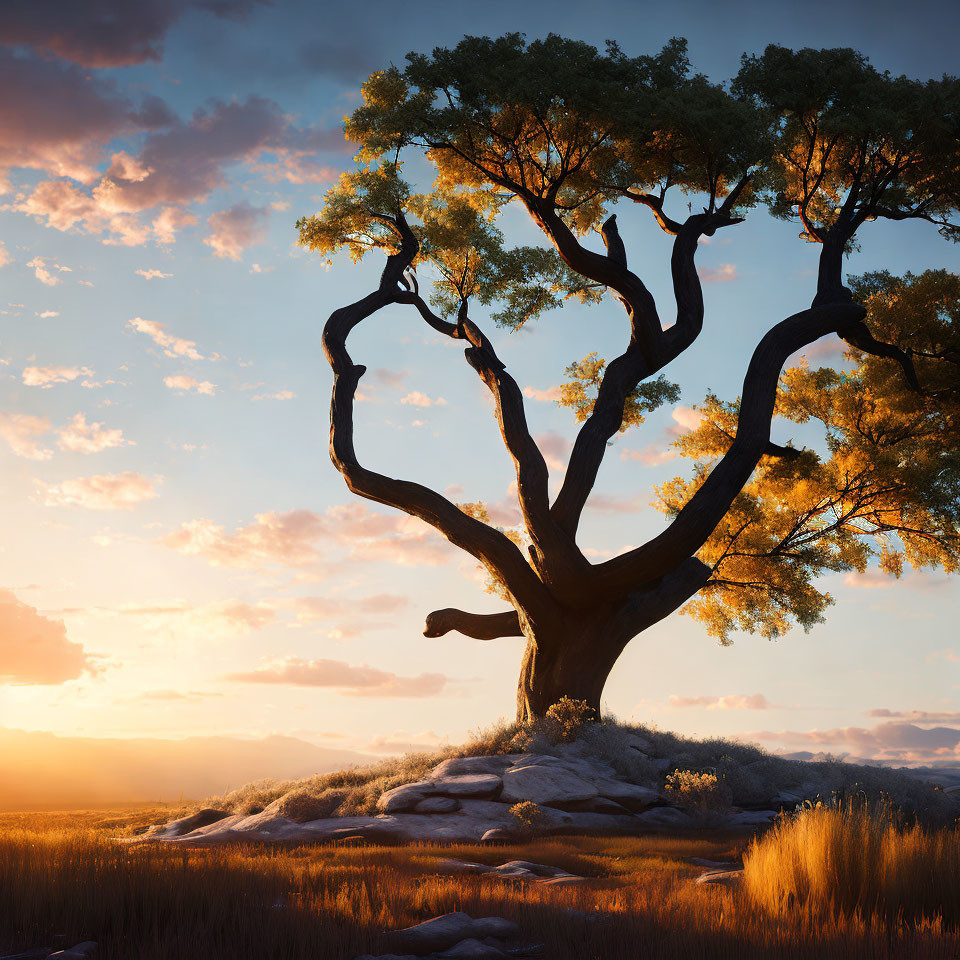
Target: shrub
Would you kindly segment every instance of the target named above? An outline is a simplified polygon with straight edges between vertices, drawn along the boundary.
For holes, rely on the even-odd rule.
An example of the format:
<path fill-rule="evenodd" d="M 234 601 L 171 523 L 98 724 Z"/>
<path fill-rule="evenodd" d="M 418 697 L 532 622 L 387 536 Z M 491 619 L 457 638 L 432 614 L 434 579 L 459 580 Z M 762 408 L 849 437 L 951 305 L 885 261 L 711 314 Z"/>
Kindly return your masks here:
<path fill-rule="evenodd" d="M 713 773 L 678 769 L 666 777 L 665 789 L 678 804 L 699 813 L 710 813 L 722 811 L 730 807 L 730 792 L 726 784 Z"/>
<path fill-rule="evenodd" d="M 945 924 L 960 925 L 960 829 L 927 829 L 917 824 L 900 825 L 888 806 L 883 808 L 861 801 L 839 805 L 815 804 L 779 821 L 772 830 L 752 842 L 744 858 L 744 890 L 751 900 L 773 914 L 796 907 L 805 907 L 813 913 L 878 914 L 891 921 L 899 917 L 910 922 L 942 916 Z"/>
<path fill-rule="evenodd" d="M 518 832 L 525 837 L 533 837 L 545 827 L 547 820 L 546 812 L 537 803 L 530 801 L 522 801 L 512 806 L 509 811 L 516 821 Z"/>
<path fill-rule="evenodd" d="M 548 708 L 545 717 L 545 732 L 557 743 L 567 743 L 575 741 L 579 736 L 586 724 L 596 719 L 596 712 L 583 700 L 577 700 L 564 696 L 559 701 Z"/>

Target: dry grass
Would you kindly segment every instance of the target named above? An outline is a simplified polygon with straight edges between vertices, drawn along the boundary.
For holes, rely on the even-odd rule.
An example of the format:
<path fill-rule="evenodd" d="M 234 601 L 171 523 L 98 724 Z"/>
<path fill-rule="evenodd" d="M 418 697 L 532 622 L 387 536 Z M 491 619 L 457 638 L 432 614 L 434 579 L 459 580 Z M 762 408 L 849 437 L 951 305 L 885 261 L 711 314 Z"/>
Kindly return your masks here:
<path fill-rule="evenodd" d="M 782 821 L 750 846 L 745 858 L 744 883 L 746 895 L 758 906 L 775 915 L 802 907 L 808 912 L 821 915 L 848 914 L 878 915 L 888 922 L 900 919 L 910 922 L 939 919 L 956 928 L 960 923 L 960 828 L 929 831 L 918 825 L 900 825 L 887 809 L 872 810 L 864 803 L 836 807 L 820 806 L 808 808 Z"/>
<path fill-rule="evenodd" d="M 385 932 L 458 908 L 475 916 L 502 915 L 517 921 L 530 939 L 544 944 L 544 960 L 753 960 L 758 958 L 837 960 L 946 960 L 960 955 L 960 937 L 936 919 L 915 923 L 839 909 L 827 924 L 808 900 L 771 918 L 765 908 L 737 891 L 693 884 L 700 869 L 685 862 L 689 855 L 726 860 L 742 852 L 728 836 L 703 834 L 685 837 L 557 838 L 498 848 L 468 845 L 391 847 L 239 846 L 195 850 L 157 844 L 119 845 L 108 838 L 118 830 L 129 831 L 157 819 L 157 813 L 0 815 L 0 953 L 63 941 L 98 940 L 101 960 L 232 960 L 262 956 L 296 960 L 348 960 L 358 954 L 387 952 Z M 434 863 L 443 856 L 496 864 L 512 858 L 548 863 L 595 880 L 576 887 L 544 886 L 480 876 L 444 876 Z"/>

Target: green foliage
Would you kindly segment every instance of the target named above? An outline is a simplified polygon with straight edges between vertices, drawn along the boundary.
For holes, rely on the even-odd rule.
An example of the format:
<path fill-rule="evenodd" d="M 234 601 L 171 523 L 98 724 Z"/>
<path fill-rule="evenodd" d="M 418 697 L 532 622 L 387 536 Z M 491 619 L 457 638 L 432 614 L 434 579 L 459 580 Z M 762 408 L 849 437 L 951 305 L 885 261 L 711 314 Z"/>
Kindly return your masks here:
<path fill-rule="evenodd" d="M 849 347 L 846 356 L 856 367 L 845 374 L 829 368 L 811 370 L 803 365 L 786 370 L 781 379 L 776 414 L 795 423 L 817 422 L 822 426 L 827 456 L 808 450 L 766 457 L 698 556 L 714 568 L 710 583 L 685 609 L 725 642 L 735 628 L 776 638 L 796 623 L 807 629 L 821 619 L 832 598 L 813 584 L 823 571 L 864 571 L 870 562 L 897 578 L 906 564 L 916 569 L 938 566 L 951 573 L 960 570 L 960 362 L 960 277 L 939 270 L 900 279 L 883 272 L 852 280 L 854 294 L 868 308 L 868 323 L 877 338 L 909 352 L 924 392 L 912 391 L 898 363 Z M 710 463 L 725 452 L 735 436 L 738 407 L 710 395 L 699 409 L 703 416 L 699 428 L 676 441 L 681 454 L 699 461 L 693 480 L 677 478 L 658 489 L 662 510 L 674 516 L 704 479 Z"/>
<path fill-rule="evenodd" d="M 509 812 L 516 822 L 518 833 L 525 838 L 536 836 L 545 826 L 548 821 L 548 817 L 540 805 L 531 801 L 522 801 L 515 804 L 510 808 Z"/>
<path fill-rule="evenodd" d="M 850 49 L 792 50 L 771 44 L 760 57 L 746 56 L 731 89 L 741 98 L 778 117 L 776 145 L 757 182 L 773 214 L 783 219 L 800 218 L 804 227 L 803 238 L 817 242 L 838 224 L 845 235 L 866 220 L 885 215 L 895 219 L 914 214 L 939 224 L 942 235 L 960 240 L 960 230 L 947 219 L 960 207 L 960 170 L 955 157 L 960 129 L 960 83 L 953 77 L 923 82 L 879 72 L 862 55 Z"/>
<path fill-rule="evenodd" d="M 568 366 L 565 372 L 569 380 L 561 386 L 559 404 L 573 409 L 577 422 L 584 422 L 592 413 L 603 377 L 606 362 L 594 352 Z M 654 380 L 641 382 L 626 398 L 620 432 L 644 422 L 644 413 L 651 412 L 667 402 L 678 402 L 681 388 L 661 375 Z"/>

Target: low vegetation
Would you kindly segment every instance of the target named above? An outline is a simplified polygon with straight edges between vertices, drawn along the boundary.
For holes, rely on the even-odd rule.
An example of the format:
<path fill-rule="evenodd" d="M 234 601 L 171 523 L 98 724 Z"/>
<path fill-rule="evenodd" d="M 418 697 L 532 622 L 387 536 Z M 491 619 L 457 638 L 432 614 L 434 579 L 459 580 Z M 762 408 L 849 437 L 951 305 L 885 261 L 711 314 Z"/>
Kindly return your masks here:
<path fill-rule="evenodd" d="M 749 847 L 744 860 L 744 887 L 746 895 L 760 908 L 777 915 L 800 908 L 812 915 L 877 915 L 889 922 L 901 919 L 911 922 L 944 922 L 955 928 L 960 922 L 960 824 L 949 830 L 928 830 L 914 823 L 903 824 L 890 806 L 872 807 L 862 801 L 832 806 L 816 804 L 782 820 Z"/>
<path fill-rule="evenodd" d="M 637 783 L 667 786 L 666 777 L 671 774 L 689 778 L 685 786 L 678 780 L 677 798 L 691 806 L 714 811 L 725 803 L 749 808 L 767 804 L 777 795 L 814 781 L 823 800 L 856 794 L 872 799 L 889 798 L 898 808 L 932 823 L 944 823 L 956 816 L 955 805 L 940 791 L 907 774 L 888 768 L 850 764 L 834 759 L 806 763 L 772 755 L 756 746 L 720 739 L 691 739 L 643 725 L 624 724 L 611 717 L 597 722 L 573 701 L 559 702 L 543 719 L 525 723 L 500 723 L 475 733 L 464 745 L 386 759 L 372 765 L 291 781 L 258 780 L 221 796 L 207 798 L 203 805 L 246 815 L 269 808 L 293 819 L 374 814 L 381 793 L 421 778 L 446 758 L 529 752 L 568 757 L 571 749 L 609 763 L 621 777 Z"/>
<path fill-rule="evenodd" d="M 779 898 L 775 922 L 771 922 L 769 898 L 757 901 L 750 886 L 739 889 L 694 884 L 701 869 L 686 859 L 732 860 L 745 853 L 749 870 L 771 878 L 795 855 L 789 848 L 761 840 L 757 846 L 719 834 L 609 838 L 565 837 L 499 847 L 418 845 L 393 847 L 235 845 L 202 849 L 116 842 L 113 837 L 157 820 L 158 809 L 135 813 L 37 814 L 0 816 L 0 954 L 91 939 L 101 944 L 100 960 L 220 960 L 264 956 L 298 960 L 347 960 L 359 954 L 388 952 L 387 932 L 454 909 L 476 916 L 505 916 L 517 922 L 530 941 L 544 944 L 543 956 L 552 960 L 671 960 L 808 960 L 954 960 L 960 953 L 955 912 L 943 917 L 929 909 L 900 916 L 865 912 L 847 896 L 835 896 L 829 924 L 813 897 Z M 591 879 L 585 884 L 563 887 L 441 872 L 441 857 L 496 864 L 515 858 L 548 864 Z M 927 839 L 957 861 L 956 835 L 926 833 Z M 841 849 L 861 858 L 858 835 Z M 956 901 L 955 879 L 941 889 Z M 829 875 L 834 883 L 849 875 L 835 868 Z M 904 869 L 904 859 L 889 862 L 891 869 Z M 806 831 L 822 820 L 800 822 Z M 767 836 L 786 837 L 786 827 Z M 848 828 L 852 820 L 832 820 Z"/>

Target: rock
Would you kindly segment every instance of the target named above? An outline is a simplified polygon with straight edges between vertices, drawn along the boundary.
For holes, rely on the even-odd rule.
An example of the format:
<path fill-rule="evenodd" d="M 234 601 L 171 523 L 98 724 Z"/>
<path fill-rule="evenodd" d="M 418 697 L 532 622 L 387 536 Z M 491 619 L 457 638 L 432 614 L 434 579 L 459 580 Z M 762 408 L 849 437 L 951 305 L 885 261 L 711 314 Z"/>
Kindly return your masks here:
<path fill-rule="evenodd" d="M 182 836 L 195 830 L 217 823 L 230 816 L 229 812 L 212 809 L 202 809 L 196 813 L 171 821 L 164 825 L 152 827 L 146 832 L 145 836 L 152 836 L 175 837 Z"/>
<path fill-rule="evenodd" d="M 514 766 L 505 771 L 503 778 L 503 787 L 500 797 L 502 801 L 514 803 L 527 800 L 543 804 L 549 804 L 553 802 L 570 802 L 589 799 L 598 796 L 599 792 L 593 784 L 571 772 L 563 766 L 541 763 L 533 763 L 520 766 Z"/>
<path fill-rule="evenodd" d="M 695 882 L 698 884 L 714 884 L 731 886 L 739 883 L 742 878 L 743 870 L 732 870 L 730 871 L 716 871 L 704 873 L 697 878 Z"/>
<path fill-rule="evenodd" d="M 432 792 L 448 796 L 479 798 L 488 798 L 499 792 L 502 780 L 498 775 L 477 773 L 432 778 L 429 782 L 432 786 Z"/>
<path fill-rule="evenodd" d="M 464 912 L 452 912 L 395 932 L 392 939 L 402 948 L 420 955 L 449 949 L 467 939 L 481 939 L 488 937 L 507 939 L 515 938 L 520 932 L 516 924 L 503 918 L 491 917 L 474 919 Z"/>
<path fill-rule="evenodd" d="M 514 833 L 508 829 L 502 828 L 491 828 L 483 833 L 480 839 L 480 843 L 505 843 L 512 842 L 515 838 Z"/>
<path fill-rule="evenodd" d="M 624 741 L 630 748 L 644 754 L 649 754 L 652 750 L 652 744 L 644 738 L 638 735 L 625 735 Z"/>
<path fill-rule="evenodd" d="M 567 812 L 577 812 L 600 813 L 619 815 L 626 815 L 630 813 L 628 809 L 619 803 L 601 796 L 594 798 L 563 804 L 560 808 Z"/>
<path fill-rule="evenodd" d="M 831 792 L 829 787 L 822 783 L 811 781 L 805 781 L 799 785 L 782 789 L 771 799 L 771 805 L 775 806 L 782 805 L 795 805 L 806 800 L 812 800 L 819 796 L 829 796 Z"/>
<path fill-rule="evenodd" d="M 657 829 L 678 828 L 689 828 L 694 825 L 692 818 L 682 811 L 672 807 L 656 807 L 636 815 L 634 819 L 641 825 Z"/>
<path fill-rule="evenodd" d="M 95 954 L 98 948 L 97 942 L 91 941 L 84 941 L 66 950 L 58 951 L 48 956 L 51 958 L 58 958 L 58 960 L 85 960 Z"/>
<path fill-rule="evenodd" d="M 457 811 L 461 806 L 460 801 L 452 797 L 438 796 L 432 796 L 419 801 L 413 808 L 412 812 L 422 814 L 451 813 Z"/>
<path fill-rule="evenodd" d="M 735 828 L 743 828 L 769 824 L 778 816 L 778 812 L 771 810 L 748 811 L 745 810 L 729 814 L 724 819 L 724 826 Z"/>
<path fill-rule="evenodd" d="M 383 793 L 378 800 L 377 809 L 385 813 L 393 813 L 406 811 L 411 809 L 422 800 L 436 792 L 431 781 L 417 781 L 394 788 Z"/>
<path fill-rule="evenodd" d="M 483 874 L 491 872 L 494 868 L 487 865 L 444 858 L 441 858 L 434 861 L 434 866 L 440 871 L 447 873 L 462 873 Z"/>
<path fill-rule="evenodd" d="M 599 795 L 609 800 L 620 801 L 628 801 L 639 804 L 650 804 L 660 800 L 661 796 L 659 790 L 611 778 L 593 780 Z"/>
<path fill-rule="evenodd" d="M 739 869 L 741 865 L 735 862 L 714 861 L 704 858 L 693 857 L 683 858 L 688 862 L 697 866 L 709 868 L 719 871 L 735 869 Z"/>
<path fill-rule="evenodd" d="M 474 938 L 470 938 L 462 941 L 450 949 L 435 955 L 439 958 L 444 958 L 470 960 L 494 960 L 508 956 L 503 950 Z"/>
<path fill-rule="evenodd" d="M 521 754 L 507 754 L 503 755 L 451 758 L 441 762 L 431 771 L 430 778 L 436 778 L 469 774 L 491 774 L 499 776 L 510 766 L 520 758 Z"/>

